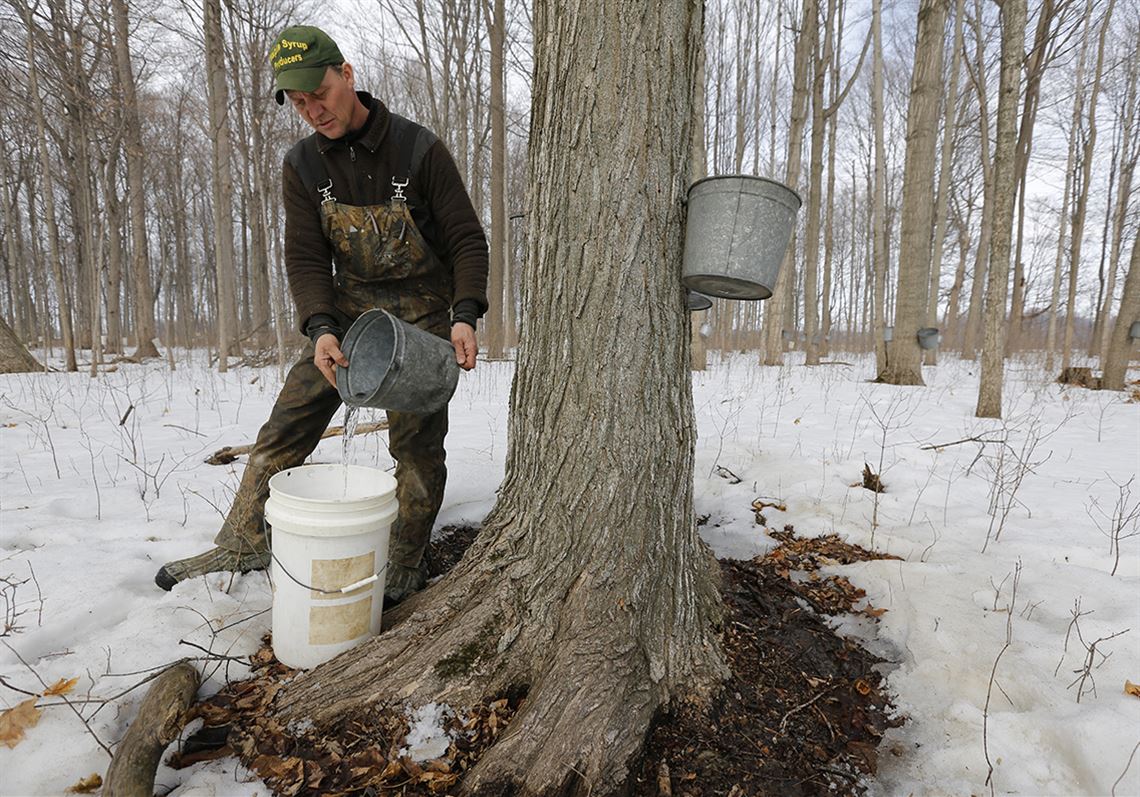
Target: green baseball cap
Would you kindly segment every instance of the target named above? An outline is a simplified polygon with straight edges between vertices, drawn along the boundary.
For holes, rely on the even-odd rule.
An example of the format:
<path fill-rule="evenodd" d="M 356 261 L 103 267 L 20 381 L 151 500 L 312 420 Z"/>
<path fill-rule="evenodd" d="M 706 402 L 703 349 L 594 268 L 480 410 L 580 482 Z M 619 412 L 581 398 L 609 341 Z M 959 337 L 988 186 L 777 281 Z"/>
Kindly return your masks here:
<path fill-rule="evenodd" d="M 275 75 L 275 94 L 278 104 L 284 104 L 284 91 L 289 90 L 308 92 L 314 91 L 323 81 L 327 67 L 343 64 L 345 60 L 335 42 L 324 32 L 317 27 L 296 25 L 286 28 L 274 41 L 269 54 L 269 59 Z"/>

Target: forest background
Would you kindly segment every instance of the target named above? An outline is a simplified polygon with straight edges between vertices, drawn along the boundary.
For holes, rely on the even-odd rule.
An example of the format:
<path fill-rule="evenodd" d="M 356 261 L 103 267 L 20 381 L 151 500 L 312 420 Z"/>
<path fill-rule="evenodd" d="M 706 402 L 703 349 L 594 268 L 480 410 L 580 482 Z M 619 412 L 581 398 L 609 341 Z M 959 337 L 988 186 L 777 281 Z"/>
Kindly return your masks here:
<path fill-rule="evenodd" d="M 886 381 L 914 380 L 887 368 L 886 327 L 939 327 L 943 346 L 972 359 L 982 347 L 987 280 L 1003 283 L 1004 352 L 1045 349 L 1047 369 L 1107 354 L 1139 218 L 1134 173 L 1140 149 L 1140 7 L 1135 0 L 1041 0 L 1028 7 L 1021 44 L 1008 279 L 1000 262 L 989 276 L 997 204 L 1010 191 L 995 185 L 1001 34 L 999 5 L 981 0 L 874 2 L 713 0 L 705 5 L 704 81 L 693 148 L 706 174 L 749 173 L 781 180 L 805 199 L 792 256 L 774 300 L 758 303 L 720 300 L 694 318 L 694 368 L 704 367 L 707 351 L 761 350 L 765 362 L 779 362 L 787 348 L 805 348 L 809 365 L 832 349 L 875 350 Z M 452 149 L 492 243 L 492 300 L 481 338 L 491 357 L 501 357 L 517 343 L 520 265 L 527 239 L 526 163 L 531 75 L 530 7 L 514 0 L 389 0 L 333 6 L 272 0 L 79 3 L 62 0 L 7 0 L 2 7 L 3 70 L 10 89 L 0 100 L 1 263 L 0 313 L 23 343 L 63 353 L 68 369 L 79 368 L 75 349 L 90 349 L 86 368 L 123 354 L 174 356 L 174 348 L 209 347 L 222 371 L 235 361 L 290 361 L 300 341 L 283 271 L 280 165 L 284 151 L 306 132 L 295 115 L 273 103 L 267 53 L 271 37 L 288 23 L 311 22 L 326 27 L 361 73 L 360 86 L 440 133 Z M 921 138 L 911 162 L 929 167 L 911 182 L 931 218 L 907 226 L 907 145 Z M 924 104 L 927 128 L 907 130 L 908 107 Z"/>

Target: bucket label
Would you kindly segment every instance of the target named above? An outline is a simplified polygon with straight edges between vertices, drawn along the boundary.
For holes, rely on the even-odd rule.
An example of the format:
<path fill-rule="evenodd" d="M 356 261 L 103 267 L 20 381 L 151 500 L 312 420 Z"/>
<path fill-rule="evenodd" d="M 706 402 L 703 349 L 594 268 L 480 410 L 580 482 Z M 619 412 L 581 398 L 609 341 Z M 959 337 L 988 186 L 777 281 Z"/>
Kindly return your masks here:
<path fill-rule="evenodd" d="M 327 590 L 336 590 L 369 577 L 375 573 L 375 550 L 357 556 L 337 559 L 313 560 L 311 564 L 311 572 L 309 584 L 316 589 Z M 330 594 L 314 591 L 310 593 L 313 600 L 336 600 L 348 596 L 359 595 L 374 588 L 370 583 L 346 594 L 336 593 Z"/>
<path fill-rule="evenodd" d="M 370 595 L 364 599 L 347 604 L 314 606 L 310 607 L 309 616 L 309 644 L 314 646 L 336 644 L 352 641 L 370 633 L 373 597 Z"/>

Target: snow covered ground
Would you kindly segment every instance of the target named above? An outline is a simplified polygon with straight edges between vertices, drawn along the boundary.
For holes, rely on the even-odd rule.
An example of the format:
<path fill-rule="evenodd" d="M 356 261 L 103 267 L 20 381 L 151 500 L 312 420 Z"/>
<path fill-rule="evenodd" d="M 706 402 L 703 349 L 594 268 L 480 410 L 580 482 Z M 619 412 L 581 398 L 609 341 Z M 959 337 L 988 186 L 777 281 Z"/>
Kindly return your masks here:
<path fill-rule="evenodd" d="M 762 495 L 786 501 L 787 511 L 764 510 L 770 525 L 794 524 L 800 534 L 829 533 L 903 557 L 840 568 L 885 612 L 877 624 L 840 622 L 889 662 L 889 685 L 908 723 L 887 735 L 872 793 L 880 795 L 985 794 L 987 746 L 997 794 L 1029 795 L 1140 795 L 1140 752 L 1121 778 L 1140 737 L 1140 699 L 1123 693 L 1125 680 L 1140 682 L 1140 535 L 1124 538 L 1115 576 L 1109 531 L 1120 488 L 1140 471 L 1140 404 L 1125 403 L 1123 394 L 1063 388 L 1048 381 L 1038 362 L 1014 361 L 1007 371 L 1005 421 L 976 420 L 977 368 L 951 358 L 926 371 L 926 388 L 902 388 L 869 384 L 874 368 L 866 357 L 837 355 L 849 364 L 763 368 L 739 355 L 693 375 L 698 425 L 696 504 L 704 536 L 720 556 L 751 557 L 771 547 L 752 517 L 751 502 Z M 239 478 L 241 462 L 222 468 L 202 463 L 217 447 L 251 442 L 281 383 L 275 367 L 215 373 L 196 351 L 171 374 L 160 362 L 122 366 L 97 378 L 61 373 L 0 377 L 0 575 L 8 585 L 1 605 L 17 627 L 0 644 L 0 709 L 9 707 L 60 679 L 80 679 L 68 697 L 81 703 L 89 728 L 56 699 L 15 748 L 0 747 L 0 795 L 58 794 L 90 773 L 105 772 L 108 759 L 95 737 L 110 746 L 122 736 L 145 689 L 124 693 L 154 667 L 208 650 L 234 657 L 250 655 L 269 626 L 270 591 L 264 574 L 204 577 L 161 593 L 151 579 L 161 563 L 208 547 Z M 511 364 L 485 363 L 463 377 L 451 411 L 448 490 L 440 523 L 478 522 L 490 508 L 503 472 Z M 265 786 L 230 759 L 178 771 L 160 768 L 158 784 L 175 795 L 265 795 Z M 382 433 L 357 439 L 351 458 L 357 463 L 390 467 Z M 207 663 L 207 691 L 246 672 L 238 660 Z M 881 474 L 888 491 L 877 496 L 859 486 L 864 463 Z M 322 442 L 313 460 L 340 462 L 341 440 Z M 1140 480 L 1131 484 L 1130 506 L 1140 500 Z"/>

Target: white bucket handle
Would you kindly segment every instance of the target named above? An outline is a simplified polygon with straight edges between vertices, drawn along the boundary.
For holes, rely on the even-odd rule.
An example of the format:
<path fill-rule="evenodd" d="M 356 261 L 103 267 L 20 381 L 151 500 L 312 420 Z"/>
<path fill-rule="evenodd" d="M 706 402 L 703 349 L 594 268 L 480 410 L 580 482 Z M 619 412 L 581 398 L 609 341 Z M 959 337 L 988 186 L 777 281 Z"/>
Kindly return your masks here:
<path fill-rule="evenodd" d="M 329 590 L 306 584 L 291 574 L 274 552 L 270 543 L 267 520 L 263 517 L 262 522 L 264 540 L 272 558 L 278 565 L 288 578 L 298 585 L 306 589 L 323 594 L 332 595 L 347 594 L 375 582 L 385 571 L 388 565 L 388 561 L 377 571 L 371 575 L 341 588 Z"/>

